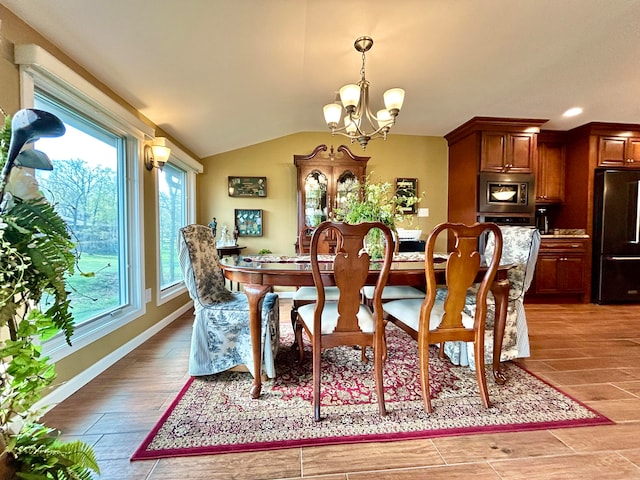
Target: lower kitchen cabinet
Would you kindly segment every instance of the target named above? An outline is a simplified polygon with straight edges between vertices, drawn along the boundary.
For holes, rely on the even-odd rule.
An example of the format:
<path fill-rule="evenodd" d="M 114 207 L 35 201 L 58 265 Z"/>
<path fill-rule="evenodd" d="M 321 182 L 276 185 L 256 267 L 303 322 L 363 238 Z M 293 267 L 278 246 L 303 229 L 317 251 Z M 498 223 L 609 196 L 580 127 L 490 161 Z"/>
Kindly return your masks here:
<path fill-rule="evenodd" d="M 550 237 L 543 236 L 539 251 L 533 283 L 527 295 L 531 300 L 540 301 L 570 301 L 587 302 L 588 268 L 587 256 L 588 250 L 587 245 L 588 239 L 571 237 L 566 238 Z"/>

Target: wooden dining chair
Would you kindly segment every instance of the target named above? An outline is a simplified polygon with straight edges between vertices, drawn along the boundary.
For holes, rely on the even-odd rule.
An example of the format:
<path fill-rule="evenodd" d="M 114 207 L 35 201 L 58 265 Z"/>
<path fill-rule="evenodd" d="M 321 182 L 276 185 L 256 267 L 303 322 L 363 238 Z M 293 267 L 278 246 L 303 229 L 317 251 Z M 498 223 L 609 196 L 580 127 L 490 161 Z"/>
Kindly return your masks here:
<path fill-rule="evenodd" d="M 500 262 L 502 247 L 502 235 L 499 227 L 492 223 L 480 223 L 469 226 L 457 223 L 443 223 L 434 228 L 427 240 L 425 258 L 426 294 L 424 300 L 411 299 L 390 301 L 382 305 L 388 319 L 418 340 L 421 385 L 424 407 L 430 414 L 432 410 L 429 382 L 429 345 L 450 341 L 473 342 L 476 358 L 484 358 L 485 325 L 487 308 L 487 296 Z M 452 232 L 455 239 L 453 250 L 449 253 L 446 265 L 446 285 L 436 285 L 434 256 L 436 240 L 443 233 Z M 494 236 L 494 248 L 490 258 L 485 258 L 486 268 L 476 292 L 476 306 L 475 312 L 472 316 L 465 308 L 466 297 L 470 288 L 474 287 L 478 274 L 483 266 L 482 255 L 479 249 L 480 240 L 485 232 L 492 232 Z M 478 362 L 476 373 L 480 396 L 484 407 L 488 408 L 490 403 L 486 383 L 484 362 Z"/>
<path fill-rule="evenodd" d="M 296 340 L 299 347 L 299 359 L 303 360 L 302 333 L 303 329 L 311 340 L 313 363 L 313 398 L 314 420 L 320 421 L 321 354 L 323 349 L 341 346 L 373 346 L 375 382 L 380 416 L 386 415 L 384 399 L 383 378 L 384 325 L 381 300 L 382 289 L 388 278 L 393 256 L 392 239 L 390 229 L 380 222 L 369 222 L 352 225 L 344 223 L 327 221 L 319 225 L 312 235 L 310 257 L 313 277 L 318 297 L 316 303 L 299 306 L 295 328 Z M 371 264 L 371 259 L 364 249 L 364 238 L 368 232 L 378 227 L 387 241 L 383 260 L 375 268 L 377 276 L 372 309 L 362 303 L 361 288 L 366 284 Z M 319 262 L 318 244 L 321 234 L 330 229 L 335 229 L 342 239 L 333 264 L 333 275 L 323 274 L 323 269 L 328 264 Z M 337 302 L 327 302 L 326 290 L 334 284 L 340 290 Z"/>
<path fill-rule="evenodd" d="M 298 308 L 303 305 L 308 304 L 312 304 L 316 302 L 318 297 L 316 286 L 303 286 L 296 289 L 292 297 L 291 320 L 292 326 L 295 330 Z M 305 226 L 300 230 L 298 238 L 298 255 L 306 255 L 310 253 L 310 240 L 316 227 Z M 338 288 L 334 286 L 325 288 L 325 301 L 337 301 L 339 293 Z M 329 250 L 325 250 L 326 244 L 323 243 L 318 254 L 328 254 Z M 293 348 L 298 348 L 298 342 L 294 340 Z"/>
<path fill-rule="evenodd" d="M 384 287 L 382 295 L 382 301 L 384 302 L 401 299 L 423 299 L 425 295 L 425 292 L 415 287 L 407 285 L 389 285 Z M 374 286 L 365 286 L 362 290 L 362 294 L 366 303 L 371 306 L 373 299 Z M 399 253 L 399 240 L 396 232 L 392 231 L 392 235 L 394 240 L 394 254 Z"/>

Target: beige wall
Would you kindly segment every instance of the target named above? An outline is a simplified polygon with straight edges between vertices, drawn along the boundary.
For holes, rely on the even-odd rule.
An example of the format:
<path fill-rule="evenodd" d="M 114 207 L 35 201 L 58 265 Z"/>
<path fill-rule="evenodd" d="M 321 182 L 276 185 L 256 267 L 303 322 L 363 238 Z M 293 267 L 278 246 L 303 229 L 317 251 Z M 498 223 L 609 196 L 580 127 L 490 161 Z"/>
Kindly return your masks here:
<path fill-rule="evenodd" d="M 234 209 L 263 209 L 263 237 L 241 237 L 238 243 L 247 246 L 246 252 L 253 253 L 265 248 L 279 254 L 293 254 L 297 230 L 296 181 L 296 169 L 293 163 L 293 154 L 310 154 L 316 146 L 322 144 L 336 147 L 345 143 L 356 156 L 371 156 L 367 168 L 373 179 L 394 183 L 396 177 L 418 178 L 418 191 L 426 193 L 419 206 L 429 208 L 430 216 L 426 218 L 414 217 L 412 228 L 419 227 L 423 232 L 423 236 L 437 224 L 446 220 L 447 204 L 447 146 L 444 138 L 398 135 L 390 135 L 387 141 L 372 140 L 364 153 L 358 144 L 350 145 L 346 138 L 325 133 L 299 133 L 203 159 L 204 173 L 197 178 L 198 198 L 198 223 L 206 224 L 216 216 L 219 231 L 224 223 L 232 232 L 234 223 Z M 267 198 L 243 198 L 229 197 L 227 191 L 227 176 L 267 176 Z"/>
<path fill-rule="evenodd" d="M 319 144 L 333 145 L 337 148 L 346 139 L 325 133 L 300 133 L 203 159 L 204 173 L 197 178 L 197 222 L 205 224 L 215 215 L 221 227 L 224 223 L 233 228 L 233 208 L 260 208 L 264 210 L 264 236 L 260 238 L 242 238 L 241 243 L 247 246 L 247 252 L 257 252 L 261 247 L 286 254 L 293 253 L 296 234 L 296 174 L 292 155 L 309 153 Z M 419 190 L 425 192 L 425 197 L 420 206 L 430 208 L 431 217 L 417 220 L 415 224 L 425 232 L 446 219 L 447 147 L 443 138 L 391 135 L 386 142 L 380 140 L 372 141 L 364 154 L 358 145 L 349 145 L 356 155 L 372 156 L 367 168 L 375 177 L 393 182 L 396 177 L 417 177 Z M 56 368 L 60 382 L 71 379 L 169 316 L 189 301 L 186 293 L 160 306 L 155 305 L 157 280 L 155 239 L 156 225 L 156 201 L 153 175 L 145 171 L 143 176 L 145 249 L 144 254 L 146 288 L 151 288 L 153 301 L 146 305 L 146 314 L 134 321 L 58 362 Z M 45 49 L 152 127 L 156 126 L 116 95 L 107 87 L 0 4 L 0 106 L 10 115 L 20 108 L 18 68 L 13 64 L 13 44 L 34 43 Z M 241 176 L 266 176 L 268 180 L 268 197 L 261 199 L 234 199 L 227 196 L 227 179 L 228 175 Z M 174 139 L 157 129 L 156 134 L 167 136 L 186 151 L 192 153 Z"/>

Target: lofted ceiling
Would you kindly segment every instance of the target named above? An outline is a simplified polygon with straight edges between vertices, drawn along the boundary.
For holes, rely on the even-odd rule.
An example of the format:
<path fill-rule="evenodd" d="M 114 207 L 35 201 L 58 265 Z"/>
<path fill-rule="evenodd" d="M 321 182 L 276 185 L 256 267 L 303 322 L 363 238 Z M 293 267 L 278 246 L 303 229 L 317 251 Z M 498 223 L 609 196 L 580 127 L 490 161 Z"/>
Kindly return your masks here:
<path fill-rule="evenodd" d="M 490 116 L 550 119 L 542 128 L 564 130 L 592 121 L 640 123 L 640 0 L 156 0 L 112 0 L 104 1 L 68 0 L 0 0 L 5 6 L 83 66 L 161 128 L 201 158 L 298 132 L 326 130 L 321 106 L 332 101 L 340 85 L 358 82 L 361 57 L 352 46 L 356 37 L 369 34 L 375 41 L 367 56 L 367 72 L 374 107 L 381 107 L 383 91 L 394 86 L 406 89 L 405 105 L 391 133 L 442 136 L 474 116 Z M 563 111 L 577 105 L 585 110 L 579 117 L 562 118 Z"/>

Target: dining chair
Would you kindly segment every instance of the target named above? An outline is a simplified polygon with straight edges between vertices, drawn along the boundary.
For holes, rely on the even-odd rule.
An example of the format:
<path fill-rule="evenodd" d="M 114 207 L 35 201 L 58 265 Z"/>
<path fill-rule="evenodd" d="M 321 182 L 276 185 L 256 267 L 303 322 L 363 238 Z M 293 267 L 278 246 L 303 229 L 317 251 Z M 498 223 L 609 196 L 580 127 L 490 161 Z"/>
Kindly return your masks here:
<path fill-rule="evenodd" d="M 401 299 L 423 299 L 425 295 L 425 292 L 415 287 L 407 285 L 388 285 L 384 287 L 382 294 L 382 301 L 384 302 Z M 364 286 L 362 290 L 362 294 L 366 303 L 371 306 L 373 298 L 374 288 L 373 286 Z M 399 240 L 396 232 L 392 229 L 392 235 L 394 242 L 394 254 L 399 253 Z"/>
<path fill-rule="evenodd" d="M 296 289 L 292 297 L 291 320 L 292 326 L 295 330 L 298 309 L 301 305 L 316 303 L 318 296 L 316 286 L 303 286 Z M 314 227 L 305 226 L 300 230 L 298 240 L 298 254 L 305 255 L 310 253 L 310 244 L 309 240 L 312 236 L 315 229 Z M 328 301 L 337 301 L 339 294 L 338 288 L 334 286 L 328 286 L 325 290 L 325 299 Z M 293 348 L 297 348 L 298 342 L 294 340 Z M 328 251 L 321 251 L 322 254 L 328 254 Z"/>
<path fill-rule="evenodd" d="M 296 338 L 299 346 L 299 359 L 303 360 L 304 354 L 302 332 L 305 331 L 310 340 L 312 348 L 313 382 L 313 405 L 315 422 L 320 420 L 321 353 L 323 349 L 341 346 L 373 346 L 374 372 L 379 413 L 382 416 L 386 415 L 383 384 L 384 323 L 382 309 L 382 289 L 388 278 L 393 255 L 391 232 L 388 227 L 379 222 L 369 222 L 354 224 L 327 221 L 320 224 L 314 232 L 311 241 L 311 250 L 310 255 L 312 274 L 318 297 L 316 303 L 299 306 L 295 329 Z M 386 241 L 384 257 L 381 263 L 376 263 L 376 282 L 372 308 L 362 303 L 361 290 L 367 281 L 371 264 L 371 259 L 364 249 L 364 239 L 367 233 L 374 228 L 380 229 Z M 318 242 L 322 233 L 332 228 L 340 234 L 341 241 L 333 263 L 333 276 L 323 273 L 326 263 L 320 263 L 318 256 Z M 340 292 L 336 302 L 327 301 L 326 288 L 334 283 Z"/>
<path fill-rule="evenodd" d="M 212 230 L 209 226 L 193 224 L 180 229 L 179 248 L 179 260 L 185 284 L 194 304 L 195 317 L 192 332 L 189 362 L 189 374 L 193 376 L 211 375 L 244 364 L 254 377 L 264 372 L 253 372 L 253 359 L 249 320 L 249 304 L 246 294 L 239 292 L 231 292 L 225 286 L 225 279 L 219 264 L 219 259 Z M 269 378 L 275 377 L 275 358 L 279 345 L 279 301 L 276 293 L 267 293 L 261 303 L 262 341 L 262 369 Z"/>
<path fill-rule="evenodd" d="M 477 355 L 481 355 L 484 351 L 487 296 L 500 262 L 502 247 L 502 236 L 499 227 L 492 223 L 479 223 L 469 226 L 458 223 L 442 223 L 434 228 L 427 239 L 425 257 L 426 295 L 423 300 L 415 299 L 397 300 L 381 304 L 388 319 L 418 340 L 421 385 L 424 407 L 428 414 L 432 412 L 431 397 L 429 383 L 429 346 L 447 341 L 457 341 L 472 342 Z M 456 238 L 453 249 L 448 255 L 446 265 L 445 286 L 436 285 L 435 267 L 435 245 L 439 235 L 449 232 Z M 486 269 L 475 293 L 476 310 L 472 316 L 464 309 L 469 288 L 473 287 L 482 266 L 482 255 L 479 249 L 480 239 L 486 231 L 494 234 L 494 247 L 491 257 L 485 257 Z M 480 362 L 476 369 L 476 376 L 482 404 L 485 408 L 489 408 L 489 397 L 486 383 L 484 362 Z"/>
<path fill-rule="evenodd" d="M 510 286 L 503 344 L 499 358 L 503 362 L 517 358 L 525 358 L 530 356 L 530 350 L 528 330 L 524 305 L 524 297 L 531 284 L 534 275 L 540 243 L 540 232 L 533 226 L 501 225 L 500 229 L 503 241 L 501 263 L 514 265 L 508 272 L 508 278 Z M 476 363 L 473 349 L 463 342 L 446 342 L 443 353 L 456 365 L 469 365 L 471 369 L 476 369 Z M 492 363 L 493 353 L 493 328 L 496 311 L 493 295 L 490 291 L 488 301 L 486 326 L 484 363 Z M 492 235 L 489 234 L 484 251 L 484 256 L 491 256 L 493 252 L 495 243 Z M 466 308 L 469 314 L 473 314 L 475 307 L 474 303 L 473 288 L 466 299 Z"/>

